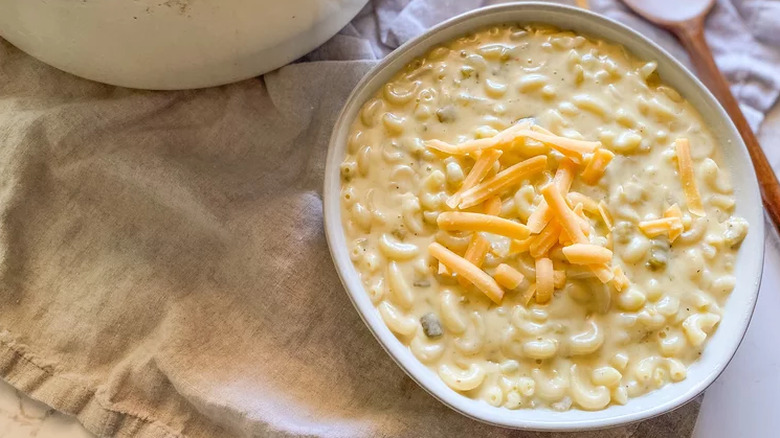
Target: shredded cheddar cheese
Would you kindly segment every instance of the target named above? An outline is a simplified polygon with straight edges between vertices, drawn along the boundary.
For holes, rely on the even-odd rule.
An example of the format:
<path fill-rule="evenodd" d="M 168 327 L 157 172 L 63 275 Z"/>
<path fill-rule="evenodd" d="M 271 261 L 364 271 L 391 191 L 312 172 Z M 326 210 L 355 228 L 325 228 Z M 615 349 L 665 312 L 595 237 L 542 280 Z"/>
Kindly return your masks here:
<path fill-rule="evenodd" d="M 560 163 L 553 179 L 553 182 L 562 194 L 568 193 L 574 178 L 576 168 L 576 164 L 568 158 L 564 158 Z M 535 234 L 541 232 L 553 217 L 553 213 L 550 210 L 546 202 L 543 198 L 537 207 L 532 213 L 528 219 L 527 224 L 531 233 Z"/>
<path fill-rule="evenodd" d="M 446 231 L 481 231 L 521 240 L 527 238 L 530 234 L 526 226 L 518 222 L 490 215 L 480 213 L 464 212 L 443 212 L 438 216 L 437 221 L 439 228 Z"/>
<path fill-rule="evenodd" d="M 502 263 L 495 269 L 494 277 L 497 282 L 506 289 L 513 290 L 520 286 L 524 279 L 524 275 L 510 266 Z"/>
<path fill-rule="evenodd" d="M 567 246 L 572 244 L 573 243 L 567 232 L 563 230 L 562 229 L 560 233 L 559 234 L 558 244 L 562 246 Z"/>
<path fill-rule="evenodd" d="M 445 264 L 449 270 L 464 278 L 470 282 L 489 297 L 494 303 L 501 303 L 504 293 L 503 289 L 499 286 L 493 278 L 482 270 L 464 258 L 457 255 L 437 242 L 433 242 L 428 246 L 429 253 L 441 263 Z"/>
<path fill-rule="evenodd" d="M 581 193 L 577 192 L 569 192 L 566 196 L 567 200 L 569 201 L 570 205 L 582 204 L 585 211 L 592 214 L 599 214 L 599 205 L 596 201 L 589 197 Z"/>
<path fill-rule="evenodd" d="M 479 233 L 475 233 L 465 254 L 464 257 L 476 266 L 481 266 L 490 246 L 490 242 Z"/>
<path fill-rule="evenodd" d="M 500 214 L 502 207 L 502 202 L 500 197 L 496 196 L 489 199 L 483 203 L 483 210 L 485 214 L 490 215 L 496 216 Z"/>
<path fill-rule="evenodd" d="M 590 236 L 591 226 L 589 222 L 587 218 L 584 213 L 584 210 L 582 204 L 577 204 L 572 210 L 577 216 L 580 223 L 580 227 L 583 232 L 586 236 Z"/>
<path fill-rule="evenodd" d="M 545 257 L 536 259 L 535 263 L 536 273 L 536 301 L 541 304 L 548 302 L 551 298 L 554 290 L 554 273 L 552 260 L 548 258 Z"/>
<path fill-rule="evenodd" d="M 496 149 L 491 149 L 482 153 L 473 165 L 471 170 L 466 177 L 458 191 L 447 199 L 446 204 L 451 208 L 456 208 L 464 191 L 469 189 L 482 181 L 486 177 L 500 157 L 504 151 Z"/>
<path fill-rule="evenodd" d="M 501 258 L 527 254 L 534 259 L 536 273 L 529 286 L 520 297 L 520 302 L 527 305 L 534 299 L 539 303 L 550 302 L 555 288 L 562 288 L 566 282 L 566 270 L 554 270 L 552 259 L 565 260 L 570 264 L 585 266 L 604 284 L 610 283 L 619 291 L 627 287 L 628 281 L 619 266 L 612 268 L 611 233 L 606 237 L 609 248 L 591 244 L 588 237 L 597 232 L 585 212 L 602 220 L 609 230 L 614 225 L 603 200 L 599 202 L 579 192 L 569 192 L 577 175 L 587 184 L 596 184 L 615 154 L 602 148 L 600 143 L 562 137 L 523 121 L 491 137 L 467 141 L 456 145 L 430 139 L 426 145 L 441 152 L 453 155 L 471 154 L 476 160 L 471 170 L 456 191 L 445 202 L 453 211 L 442 211 L 436 219 L 439 230 L 473 232 L 462 257 L 437 243 L 431 244 L 428 252 L 439 261 L 439 274 L 455 276 L 463 287 L 473 285 L 497 303 L 506 291 L 516 291 L 525 280 L 523 274 L 508 264 L 502 262 L 495 269 L 481 267 L 489 251 Z M 552 180 L 539 190 L 542 196 L 536 206 L 532 206 L 526 223 L 515 221 L 514 207 L 507 205 L 509 213 L 502 213 L 502 196 L 508 193 L 510 202 L 519 202 L 511 190 L 523 181 L 548 169 L 550 149 L 564 155 L 557 163 Z M 519 137 L 543 143 L 551 148 L 535 149 L 530 158 L 501 167 L 502 148 L 509 146 Z M 679 220 L 677 212 L 671 207 L 666 213 L 675 217 L 662 220 Z M 501 237 L 489 240 L 480 233 L 489 233 Z M 588 156 L 584 170 L 578 171 L 579 164 Z M 657 226 L 650 223 L 648 230 L 654 231 Z"/>
<path fill-rule="evenodd" d="M 507 144 L 511 144 L 516 139 L 522 135 L 531 126 L 531 122 L 527 121 L 521 121 L 500 132 L 496 136 L 468 141 L 455 145 L 438 140 L 430 140 L 425 142 L 425 146 L 453 155 L 462 155 L 492 148 L 500 147 Z"/>
<path fill-rule="evenodd" d="M 567 158 L 563 158 L 560 162 L 556 171 L 553 181 L 556 185 L 562 194 L 567 194 L 571 187 L 575 174 L 577 165 L 571 160 Z"/>
<path fill-rule="evenodd" d="M 696 184 L 692 160 L 690 153 L 690 141 L 686 138 L 678 138 L 674 143 L 678 164 L 678 168 L 683 190 L 685 196 L 688 209 L 692 214 L 699 216 L 705 216 L 701 198 Z"/>
<path fill-rule="evenodd" d="M 583 232 L 580 223 L 580 219 L 569 207 L 566 203 L 561 193 L 555 184 L 549 184 L 540 190 L 548 205 L 560 222 L 563 228 L 571 239 L 576 243 L 583 243 L 587 242 L 587 238 Z"/>
<path fill-rule="evenodd" d="M 529 138 L 548 145 L 562 154 L 571 158 L 577 162 L 582 162 L 584 154 L 592 152 L 597 148 L 601 146 L 600 142 L 577 140 L 555 135 L 527 121 L 521 121 L 491 137 L 471 140 L 455 145 L 438 140 L 431 140 L 424 142 L 427 147 L 452 155 L 463 155 L 487 149 L 501 147 L 511 144 L 518 138 Z"/>
<path fill-rule="evenodd" d="M 548 145 L 565 156 L 578 163 L 582 163 L 584 158 L 584 154 L 592 152 L 597 148 L 601 146 L 600 142 L 577 140 L 555 135 L 549 131 L 535 125 L 529 130 L 522 133 L 527 137 L 541 142 Z"/>
<path fill-rule="evenodd" d="M 534 238 L 530 237 L 522 240 L 511 240 L 509 248 L 508 256 L 515 255 L 521 253 L 530 251 L 530 246 Z"/>
<path fill-rule="evenodd" d="M 549 223 L 541 233 L 533 237 L 529 247 L 530 255 L 535 258 L 544 256 L 558 241 L 562 229 L 558 221 L 554 220 Z"/>
<path fill-rule="evenodd" d="M 620 292 L 627 288 L 629 284 L 629 281 L 625 274 L 620 266 L 615 266 L 613 269 L 614 276 L 612 280 L 614 286 L 617 291 Z"/>
<path fill-rule="evenodd" d="M 679 224 L 675 222 L 669 231 L 669 238 L 670 242 L 674 242 L 676 239 L 683 231 L 685 227 L 683 221 L 682 223 L 683 217 L 681 210 L 677 204 L 673 204 L 673 205 L 666 209 L 664 213 L 664 218 L 677 218 L 680 220 Z"/>
<path fill-rule="evenodd" d="M 603 148 L 597 148 L 594 152 L 591 158 L 587 164 L 581 175 L 582 181 L 590 185 L 596 184 L 602 177 L 608 165 L 615 156 L 611 151 Z"/>
<path fill-rule="evenodd" d="M 607 229 L 612 230 L 614 225 L 613 226 L 613 221 L 611 216 L 608 210 L 606 203 L 602 200 L 597 204 L 598 211 Z"/>
<path fill-rule="evenodd" d="M 477 267 L 481 267 L 490 248 L 490 242 L 479 233 L 474 233 L 474 234 L 464 255 L 465 259 Z M 458 280 L 461 285 L 465 287 L 468 283 L 463 277 L 459 277 Z"/>
<path fill-rule="evenodd" d="M 680 208 L 677 204 L 673 204 L 664 211 L 664 217 L 676 217 L 682 219 L 683 216 Z"/>
<path fill-rule="evenodd" d="M 527 223 L 530 232 L 536 234 L 541 232 L 553 217 L 553 213 L 549 208 L 546 201 L 542 199 L 539 204 L 529 217 Z"/>
<path fill-rule="evenodd" d="M 516 164 L 500 172 L 493 177 L 465 191 L 460 198 L 459 208 L 464 209 L 481 203 L 490 197 L 500 195 L 514 185 L 518 184 L 520 181 L 545 169 L 547 162 L 547 156 L 537 156 Z"/>
<path fill-rule="evenodd" d="M 613 252 L 603 247 L 597 245 L 577 243 L 567 246 L 562 249 L 564 255 L 569 262 L 573 264 L 586 265 L 595 265 L 608 263 L 611 261 Z"/>
<path fill-rule="evenodd" d="M 665 217 L 663 218 L 638 222 L 638 228 L 648 237 L 655 237 L 667 233 L 672 241 L 672 236 L 679 236 L 683 228 L 681 218 L 677 217 Z"/>
<path fill-rule="evenodd" d="M 479 233 L 474 233 L 464 256 L 464 258 L 478 267 L 481 267 L 485 257 L 491 248 L 490 242 Z M 483 210 L 485 214 L 494 216 L 500 214 L 502 203 L 500 197 L 493 197 L 483 203 Z M 463 277 L 458 277 L 458 283 L 465 287 L 469 284 Z"/>
<path fill-rule="evenodd" d="M 605 284 L 609 283 L 614 277 L 614 274 L 607 264 L 601 264 L 597 265 L 588 265 L 591 270 L 600 281 Z"/>

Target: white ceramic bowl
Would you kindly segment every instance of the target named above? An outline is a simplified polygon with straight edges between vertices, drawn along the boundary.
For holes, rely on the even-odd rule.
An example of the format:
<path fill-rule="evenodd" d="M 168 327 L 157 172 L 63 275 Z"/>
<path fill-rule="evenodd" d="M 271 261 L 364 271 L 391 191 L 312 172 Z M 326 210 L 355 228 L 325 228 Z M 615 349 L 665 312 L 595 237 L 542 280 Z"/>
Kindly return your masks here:
<path fill-rule="evenodd" d="M 0 0 L 0 35 L 29 54 L 57 68 L 88 79 L 120 86 L 148 89 L 186 89 L 219 85 L 253 77 L 279 67 L 305 54 L 329 39 L 353 18 L 365 4 L 367 0 L 38 0 Z"/>
<path fill-rule="evenodd" d="M 334 128 L 327 160 L 324 191 L 325 227 L 332 256 L 342 281 L 355 306 L 369 328 L 385 349 L 413 379 L 436 398 L 462 414 L 491 424 L 522 429 L 568 431 L 611 427 L 650 418 L 681 406 L 706 389 L 724 369 L 734 354 L 746 330 L 756 302 L 762 267 L 764 234 L 763 212 L 756 177 L 745 146 L 732 122 L 716 100 L 694 76 L 662 49 L 636 32 L 610 19 L 579 9 L 544 3 L 521 3 L 497 6 L 474 11 L 457 17 L 431 29 L 425 34 L 407 43 L 377 65 L 357 86 L 349 98 Z M 368 296 L 350 259 L 343 230 L 339 195 L 341 186 L 339 166 L 345 155 L 348 131 L 361 106 L 402 67 L 434 46 L 479 28 L 497 23 L 545 23 L 620 44 L 641 59 L 657 61 L 659 73 L 663 80 L 678 90 L 700 113 L 720 145 L 733 176 L 737 201 L 736 214 L 748 220 L 750 231 L 739 252 L 735 269 L 738 285 L 728 300 L 721 323 L 707 345 L 699 361 L 691 365 L 686 379 L 633 399 L 623 406 L 615 405 L 600 411 L 571 410 L 563 413 L 549 410 L 511 410 L 493 407 L 484 402 L 470 399 L 448 388 L 435 373 L 419 362 L 385 325 Z"/>

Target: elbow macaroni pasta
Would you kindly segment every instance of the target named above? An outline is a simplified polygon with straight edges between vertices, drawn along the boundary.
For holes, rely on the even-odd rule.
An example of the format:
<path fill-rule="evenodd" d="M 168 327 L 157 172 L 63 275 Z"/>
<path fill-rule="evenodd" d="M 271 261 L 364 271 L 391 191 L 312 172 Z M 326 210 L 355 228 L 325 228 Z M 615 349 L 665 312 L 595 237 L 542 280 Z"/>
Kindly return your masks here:
<path fill-rule="evenodd" d="M 657 76 L 656 63 L 639 61 L 619 46 L 555 29 L 506 25 L 477 32 L 432 49 L 387 83 L 362 108 L 352 126 L 341 171 L 342 218 L 352 260 L 382 321 L 413 354 L 453 390 L 497 408 L 602 409 L 686 378 L 688 366 L 695 361 L 722 318 L 722 307 L 737 283 L 732 271 L 737 250 L 749 227 L 744 220 L 731 216 L 736 201 L 728 169 L 711 134 L 693 107 Z M 472 261 L 462 257 L 477 245 L 481 249 Z M 685 148 L 676 151 L 675 144 L 684 137 Z M 699 200 L 704 213 L 688 204 Z"/>

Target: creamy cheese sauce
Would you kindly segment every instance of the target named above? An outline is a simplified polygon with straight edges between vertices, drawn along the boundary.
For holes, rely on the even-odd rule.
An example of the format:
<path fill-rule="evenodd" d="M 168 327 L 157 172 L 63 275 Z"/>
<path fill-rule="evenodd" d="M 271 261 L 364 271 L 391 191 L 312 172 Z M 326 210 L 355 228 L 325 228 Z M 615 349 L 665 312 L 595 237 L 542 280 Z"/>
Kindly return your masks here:
<path fill-rule="evenodd" d="M 440 46 L 406 66 L 364 106 L 352 126 L 347 156 L 341 167 L 343 223 L 354 264 L 368 293 L 386 324 L 417 358 L 463 395 L 508 408 L 601 409 L 685 378 L 687 366 L 696 360 L 722 316 L 722 307 L 736 283 L 732 273 L 737 248 L 748 229 L 745 221 L 732 215 L 735 199 L 715 141 L 695 109 L 657 76 L 654 63 L 636 59 L 620 46 L 547 27 L 507 25 L 485 29 Z M 439 230 L 437 216 L 450 208 L 443 202 L 458 189 L 474 164 L 475 156 L 450 156 L 427 148 L 424 141 L 438 139 L 452 144 L 493 136 L 524 117 L 560 136 L 597 141 L 616 155 L 597 184 L 588 186 L 576 177 L 571 190 L 605 203 L 615 225 L 611 230 L 593 214 L 587 214 L 593 230 L 590 240 L 613 249 L 612 265 L 622 267 L 631 285 L 621 292 L 597 279 L 586 269 L 568 264 L 559 249 L 550 252 L 556 270 L 566 271 L 566 281 L 546 304 L 523 304 L 521 296 L 534 283 L 534 259 L 527 254 L 500 257 L 508 239 L 484 233 L 493 245 L 481 267 L 491 275 L 500 263 L 506 263 L 526 276 L 517 290 L 508 290 L 498 305 L 472 286 L 464 287 L 453 277 L 438 274 L 438 263 L 427 251 L 434 240 L 462 256 L 472 234 Z M 501 216 L 524 223 L 542 199 L 538 189 L 551 179 L 560 156 L 542 143 L 530 141 L 504 153 L 502 163 L 547 154 L 550 169 L 503 192 Z M 706 214 L 699 218 L 686 208 L 673 142 L 681 137 L 690 141 L 696 181 Z M 637 227 L 640 221 L 659 218 L 674 203 L 682 208 L 685 231 L 673 242 L 665 235 L 649 238 Z"/>

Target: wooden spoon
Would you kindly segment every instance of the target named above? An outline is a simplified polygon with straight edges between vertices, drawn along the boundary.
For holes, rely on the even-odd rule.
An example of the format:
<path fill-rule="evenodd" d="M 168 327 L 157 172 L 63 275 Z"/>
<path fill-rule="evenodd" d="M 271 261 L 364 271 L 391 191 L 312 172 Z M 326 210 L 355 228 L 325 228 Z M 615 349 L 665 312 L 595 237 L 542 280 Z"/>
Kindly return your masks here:
<path fill-rule="evenodd" d="M 704 19 L 714 5 L 714 0 L 622 0 L 625 4 L 642 17 L 668 30 L 677 36 L 687 50 L 700 78 L 718 99 L 734 122 L 746 145 L 756 171 L 765 208 L 775 226 L 776 231 L 780 232 L 780 184 L 761 147 L 739 107 L 738 102 L 732 94 L 729 85 L 715 63 L 711 51 L 704 38 Z"/>

